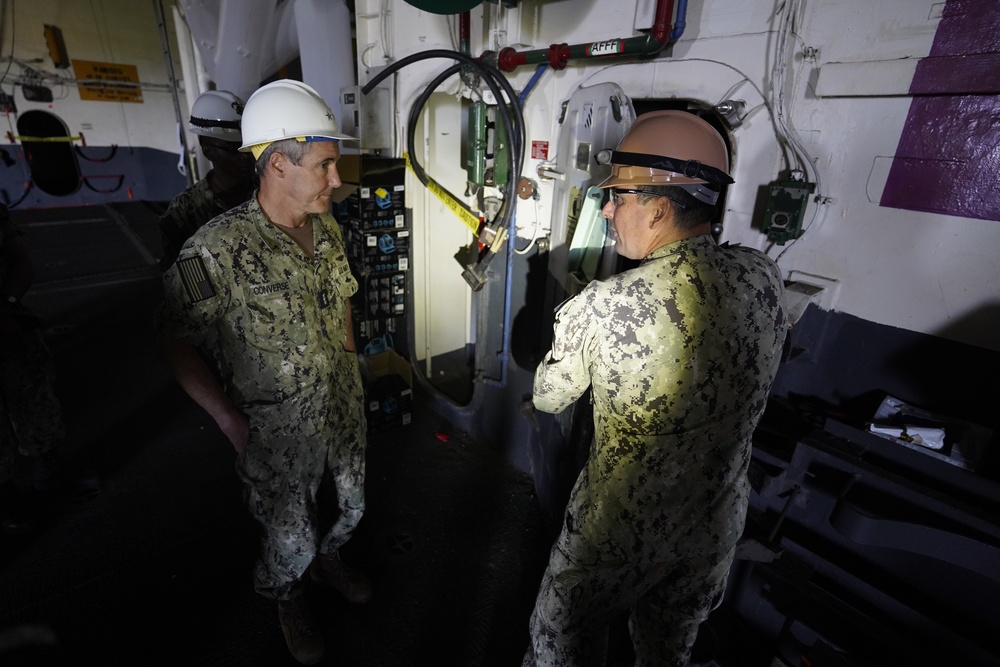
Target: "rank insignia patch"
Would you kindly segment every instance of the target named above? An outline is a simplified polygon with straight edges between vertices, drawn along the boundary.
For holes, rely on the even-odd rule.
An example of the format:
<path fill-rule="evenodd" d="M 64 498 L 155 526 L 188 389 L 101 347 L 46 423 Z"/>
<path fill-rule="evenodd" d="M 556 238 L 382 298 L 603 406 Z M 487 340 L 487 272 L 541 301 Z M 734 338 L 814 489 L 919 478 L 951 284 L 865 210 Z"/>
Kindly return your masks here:
<path fill-rule="evenodd" d="M 186 292 L 192 303 L 196 303 L 209 298 L 215 296 L 215 291 L 209 279 L 201 257 L 193 257 L 177 261 L 178 271 L 184 285 Z"/>

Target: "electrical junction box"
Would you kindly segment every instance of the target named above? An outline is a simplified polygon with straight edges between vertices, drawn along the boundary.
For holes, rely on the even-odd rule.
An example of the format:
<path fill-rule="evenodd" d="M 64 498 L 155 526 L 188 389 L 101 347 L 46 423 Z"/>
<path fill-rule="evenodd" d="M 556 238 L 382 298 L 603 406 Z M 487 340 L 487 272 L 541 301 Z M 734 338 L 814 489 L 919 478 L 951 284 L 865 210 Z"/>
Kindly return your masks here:
<path fill-rule="evenodd" d="M 775 241 L 779 245 L 784 245 L 787 241 L 797 239 L 803 232 L 802 225 L 806 207 L 810 196 L 815 190 L 815 184 L 804 181 L 789 180 L 780 181 L 771 187 L 763 224 L 763 230 L 771 240 Z"/>
<path fill-rule="evenodd" d="M 350 171 L 343 171 L 343 180 L 353 186 L 349 195 L 334 207 L 333 212 L 342 230 L 352 273 L 359 283 L 359 290 L 351 299 L 356 342 L 367 350 L 370 344 L 383 350 L 393 348 L 393 340 L 404 348 L 408 339 L 405 306 L 408 283 L 410 240 L 407 215 L 405 186 L 406 169 L 405 160 L 362 155 Z"/>
<path fill-rule="evenodd" d="M 496 105 L 488 106 L 485 102 L 477 101 L 470 105 L 468 114 L 467 169 L 469 181 L 477 186 L 488 186 L 503 187 L 510 181 L 510 152 L 502 121 L 497 118 L 498 109 Z"/>
<path fill-rule="evenodd" d="M 364 152 L 384 151 L 388 152 L 392 150 L 396 128 L 393 124 L 394 115 L 392 111 L 394 100 L 394 90 L 391 79 L 380 83 L 366 94 L 362 93 L 360 85 L 341 88 L 339 97 L 342 129 L 349 135 L 360 138 L 360 148 Z M 378 74 L 385 67 L 379 67 L 369 70 L 372 77 Z"/>

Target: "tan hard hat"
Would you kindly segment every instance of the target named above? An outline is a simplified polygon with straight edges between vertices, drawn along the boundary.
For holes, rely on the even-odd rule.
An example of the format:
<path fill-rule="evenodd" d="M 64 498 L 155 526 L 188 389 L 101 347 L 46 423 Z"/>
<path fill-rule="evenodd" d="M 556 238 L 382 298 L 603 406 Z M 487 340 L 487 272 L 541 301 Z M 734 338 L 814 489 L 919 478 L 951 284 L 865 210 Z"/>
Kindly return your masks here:
<path fill-rule="evenodd" d="M 728 152 L 722 135 L 705 120 L 689 112 L 674 110 L 648 112 L 639 116 L 614 151 L 603 150 L 596 156 L 599 163 L 612 165 L 612 174 L 597 187 L 601 188 L 674 185 L 681 186 L 703 201 L 714 204 L 721 186 L 734 182 L 729 175 Z"/>

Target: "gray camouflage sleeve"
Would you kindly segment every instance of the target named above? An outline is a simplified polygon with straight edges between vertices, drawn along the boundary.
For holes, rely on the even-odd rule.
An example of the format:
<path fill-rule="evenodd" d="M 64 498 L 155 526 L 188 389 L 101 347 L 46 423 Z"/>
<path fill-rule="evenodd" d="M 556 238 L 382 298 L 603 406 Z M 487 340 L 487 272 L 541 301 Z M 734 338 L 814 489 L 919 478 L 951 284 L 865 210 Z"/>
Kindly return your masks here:
<path fill-rule="evenodd" d="M 220 268 L 210 253 L 196 246 L 186 246 L 178 260 L 163 276 L 164 298 L 155 315 L 155 325 L 160 335 L 198 345 L 208 328 L 220 317 L 229 296 L 225 282 L 220 279 Z"/>
<path fill-rule="evenodd" d="M 561 412 L 581 396 L 591 384 L 591 347 L 594 340 L 595 318 L 585 291 L 564 303 L 556 313 L 552 348 L 535 371 L 532 401 L 536 409 L 551 413 Z"/>

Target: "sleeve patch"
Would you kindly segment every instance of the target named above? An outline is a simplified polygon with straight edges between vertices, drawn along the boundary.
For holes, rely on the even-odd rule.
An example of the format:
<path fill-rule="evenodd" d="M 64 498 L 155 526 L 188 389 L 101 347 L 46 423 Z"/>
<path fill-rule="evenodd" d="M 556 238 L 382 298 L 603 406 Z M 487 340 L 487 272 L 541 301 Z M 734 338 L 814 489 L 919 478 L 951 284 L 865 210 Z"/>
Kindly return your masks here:
<path fill-rule="evenodd" d="M 177 261 L 178 271 L 183 283 L 188 298 L 194 303 L 213 297 L 216 293 L 209 279 L 207 271 L 201 257 L 193 257 Z"/>

